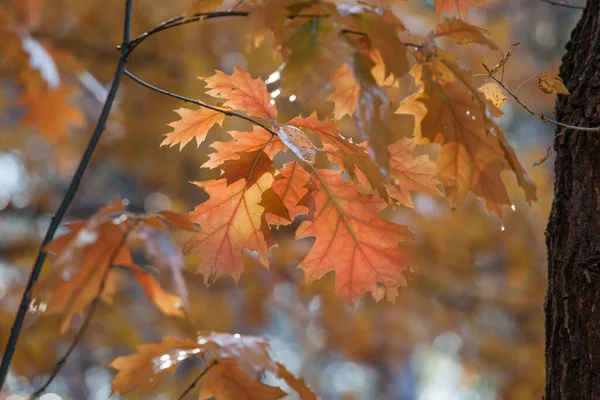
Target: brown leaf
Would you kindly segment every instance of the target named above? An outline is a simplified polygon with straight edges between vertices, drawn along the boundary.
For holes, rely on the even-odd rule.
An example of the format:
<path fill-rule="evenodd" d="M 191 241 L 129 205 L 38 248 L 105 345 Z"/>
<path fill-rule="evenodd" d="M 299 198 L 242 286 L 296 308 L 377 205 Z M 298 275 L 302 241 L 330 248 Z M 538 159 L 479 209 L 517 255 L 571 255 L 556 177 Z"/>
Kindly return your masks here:
<path fill-rule="evenodd" d="M 564 84 L 562 80 L 558 75 L 550 73 L 546 73 L 538 75 L 539 87 L 543 92 L 550 94 L 556 94 L 569 95 L 570 93 Z"/>
<path fill-rule="evenodd" d="M 437 25 L 436 32 L 436 36 L 441 37 L 447 37 L 456 41 L 460 45 L 472 43 L 479 44 L 487 46 L 493 50 L 499 50 L 498 46 L 488 38 L 490 32 L 482 28 L 470 24 L 460 19 L 450 18 L 452 19 L 446 19 Z"/>

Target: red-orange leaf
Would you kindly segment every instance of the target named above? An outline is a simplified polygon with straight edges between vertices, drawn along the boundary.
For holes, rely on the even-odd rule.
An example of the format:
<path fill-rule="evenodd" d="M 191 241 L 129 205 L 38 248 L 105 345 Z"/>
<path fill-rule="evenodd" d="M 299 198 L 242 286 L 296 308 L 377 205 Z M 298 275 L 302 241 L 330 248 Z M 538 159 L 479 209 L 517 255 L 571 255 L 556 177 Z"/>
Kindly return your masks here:
<path fill-rule="evenodd" d="M 170 371 L 172 374 L 180 362 L 190 357 L 201 353 L 198 342 L 190 339 L 181 340 L 173 337 L 166 337 L 162 342 L 156 343 L 142 344 L 137 347 L 138 352 L 132 355 L 124 357 L 119 357 L 111 362 L 110 367 L 119 370 L 112 382 L 112 393 L 126 393 L 137 387 L 141 394 L 148 394 L 156 387 L 162 376 L 165 372 Z"/>
<path fill-rule="evenodd" d="M 308 208 L 299 204 L 301 199 L 305 196 L 308 191 L 305 187 L 309 180 L 310 175 L 295 161 L 284 165 L 280 172 L 276 177 L 272 185 L 273 190 L 283 202 L 288 212 L 289 219 L 279 218 L 273 217 L 269 219 L 270 223 L 276 225 L 287 225 L 299 215 L 308 213 Z"/>
<path fill-rule="evenodd" d="M 288 124 L 301 128 L 307 129 L 316 135 L 325 144 L 330 146 L 335 151 L 331 151 L 327 147 L 324 149 L 327 153 L 331 161 L 338 163 L 349 171 L 351 176 L 355 177 L 355 168 L 359 168 L 367 177 L 371 186 L 377 190 L 381 196 L 387 199 L 387 192 L 385 186 L 385 180 L 378 166 L 372 160 L 366 150 L 366 142 L 360 145 L 351 142 L 351 141 L 340 136 L 339 131 L 334 122 L 328 119 L 320 121 L 315 112 L 306 118 L 302 117 L 297 117 L 289 121 Z"/>
<path fill-rule="evenodd" d="M 365 293 L 370 292 L 377 301 L 383 298 L 394 301 L 398 293 L 398 287 L 406 283 L 402 273 L 411 267 L 411 260 L 399 247 L 398 242 L 415 239 L 406 226 L 395 224 L 382 218 L 378 213 L 387 205 L 379 195 L 358 193 L 358 183 L 343 181 L 340 171 L 318 169 L 311 175 L 311 182 L 314 186 L 311 192 L 315 202 L 315 207 L 313 219 L 303 221 L 296 233 L 296 238 L 316 237 L 316 241 L 309 253 L 299 266 L 304 270 L 307 283 L 320 278 L 330 271 L 335 271 L 335 293 L 352 305 Z"/>
<path fill-rule="evenodd" d="M 391 170 L 394 175 L 393 184 L 389 186 L 390 195 L 406 206 L 415 208 L 409 191 L 416 191 L 431 196 L 442 196 L 443 194 L 437 186 L 439 183 L 434 177 L 436 166 L 435 162 L 430 160 L 427 155 L 423 155 L 415 157 L 411 154 L 415 148 L 416 144 L 414 139 L 402 138 L 401 140 L 393 144 L 388 147 L 391 158 Z"/>
<path fill-rule="evenodd" d="M 435 0 L 434 5 L 435 13 L 437 18 L 441 18 L 442 15 L 447 12 L 454 16 L 456 12 L 460 18 L 466 18 L 469 8 L 474 7 L 483 7 L 483 0 Z"/>
<path fill-rule="evenodd" d="M 201 225 L 200 230 L 184 245 L 184 251 L 198 253 L 203 257 L 197 271 L 203 274 L 207 284 L 214 268 L 215 280 L 224 273 L 231 275 L 237 281 L 243 271 L 242 253 L 244 249 L 257 251 L 264 266 L 268 265 L 265 256 L 268 250 L 268 246 L 261 230 L 261 218 L 265 208 L 259 205 L 263 192 L 271 186 L 273 179 L 271 174 L 265 173 L 254 185 L 248 186 L 245 179 L 241 179 L 230 185 L 223 179 L 194 183 L 209 194 L 210 198 L 204 203 L 198 206 L 188 215 L 192 221 Z"/>
<path fill-rule="evenodd" d="M 193 139 L 195 138 L 198 146 L 205 140 L 209 130 L 216 124 L 222 125 L 225 115 L 221 113 L 203 107 L 197 110 L 193 110 L 182 108 L 174 111 L 181 116 L 181 120 L 173 122 L 167 125 L 173 128 L 172 132 L 166 134 L 166 137 L 160 146 L 169 145 L 169 147 L 179 144 L 180 150 Z"/>
<path fill-rule="evenodd" d="M 166 315 L 183 316 L 182 301 L 180 297 L 165 291 L 151 274 L 138 270 L 134 270 L 134 274 L 136 279 L 142 287 L 145 293 L 152 302 Z"/>
<path fill-rule="evenodd" d="M 200 389 L 199 400 L 219 399 L 220 400 L 276 400 L 287 396 L 287 393 L 277 387 L 269 386 L 263 383 L 256 377 L 250 377 L 234 364 L 227 363 L 225 364 L 218 364 L 210 367 L 200 382 L 201 387 Z"/>
<path fill-rule="evenodd" d="M 277 116 L 277 111 L 273 103 L 271 105 L 271 98 L 267 90 L 265 82 L 261 78 L 253 79 L 248 72 L 236 66 L 232 75 L 228 75 L 221 71 L 217 70 L 215 75 L 211 77 L 201 78 L 206 82 L 209 89 L 208 94 L 215 97 L 221 98 L 226 100 L 224 105 L 234 109 L 244 111 L 250 116 L 256 116 L 275 120 Z"/>
<path fill-rule="evenodd" d="M 249 132 L 245 132 L 235 131 L 229 132 L 233 139 L 229 141 L 212 143 L 211 147 L 217 151 L 209 155 L 210 159 L 201 166 L 208 168 L 213 168 L 217 167 L 227 160 L 235 159 L 239 157 L 238 153 L 243 152 L 264 151 L 271 160 L 280 151 L 285 150 L 285 146 L 278 137 L 273 135 L 261 127 L 253 126 L 253 130 Z"/>

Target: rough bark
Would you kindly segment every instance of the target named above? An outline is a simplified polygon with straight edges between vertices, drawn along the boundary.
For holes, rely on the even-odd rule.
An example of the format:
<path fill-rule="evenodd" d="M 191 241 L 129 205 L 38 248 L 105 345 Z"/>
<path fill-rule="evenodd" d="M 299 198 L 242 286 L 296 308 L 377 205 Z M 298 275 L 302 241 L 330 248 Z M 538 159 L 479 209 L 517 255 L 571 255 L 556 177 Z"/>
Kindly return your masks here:
<path fill-rule="evenodd" d="M 546 234 L 546 242 L 548 250 L 548 277 L 549 285 L 545 304 L 546 322 L 546 400 L 565 399 L 600 399 L 600 132 L 588 132 L 569 130 L 555 140 L 556 161 L 555 166 L 555 196 Z M 579 22 L 574 30 L 561 66 L 561 76 L 570 92 L 570 96 L 559 96 L 556 107 L 557 120 L 568 124 L 589 127 L 600 126 L 600 0 L 589 0 Z"/>

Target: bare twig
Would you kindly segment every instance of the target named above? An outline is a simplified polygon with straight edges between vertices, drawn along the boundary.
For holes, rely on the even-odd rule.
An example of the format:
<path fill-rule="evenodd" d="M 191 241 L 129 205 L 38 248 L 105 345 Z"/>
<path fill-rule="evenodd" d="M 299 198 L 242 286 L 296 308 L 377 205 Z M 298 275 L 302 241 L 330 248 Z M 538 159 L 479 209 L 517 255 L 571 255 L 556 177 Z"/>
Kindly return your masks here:
<path fill-rule="evenodd" d="M 541 0 L 541 1 L 552 5 L 557 6 L 568 8 L 577 9 L 584 9 L 584 6 L 574 5 L 571 4 L 563 1 L 551 0 Z"/>
<path fill-rule="evenodd" d="M 129 234 L 134 230 L 137 225 L 138 220 L 135 220 L 129 228 L 125 231 L 121 240 L 110 255 L 107 266 L 102 275 L 99 287 L 91 303 L 82 325 L 81 326 L 73 339 L 71 344 L 63 356 L 56 362 L 52 371 L 49 377 L 42 387 L 37 390 L 30 396 L 30 400 L 37 399 L 45 391 L 62 369 L 68 358 L 81 340 L 86 332 L 90 322 L 100 301 L 106 285 L 106 281 L 113 266 L 113 263 L 123 246 L 125 246 Z"/>
<path fill-rule="evenodd" d="M 107 97 L 93 133 L 62 201 L 47 230 L 31 272 L 12 326 L 10 336 L 5 348 L 0 367 L 0 391 L 4 384 L 23 324 L 33 293 L 33 289 L 38 279 L 46 257 L 45 247 L 52 239 L 77 191 L 81 180 L 104 129 L 124 72 L 129 52 L 129 48 L 131 25 L 132 6 L 133 0 L 125 0 L 125 14 L 123 32 L 123 43 L 120 47 L 120 54 L 112 85 Z"/>
<path fill-rule="evenodd" d="M 209 109 L 223 114 L 227 116 L 233 116 L 245 120 L 261 127 L 271 133 L 272 136 L 277 136 L 276 132 L 266 125 L 259 122 L 254 119 L 242 114 L 210 105 L 206 103 L 164 90 L 146 82 L 136 76 L 129 71 L 125 70 L 124 74 L 141 85 L 164 95 L 171 97 Z"/>
<path fill-rule="evenodd" d="M 600 126 L 594 127 L 583 127 L 571 125 L 556 121 L 552 119 L 546 117 L 542 114 L 538 114 L 525 104 L 503 83 L 492 75 L 488 67 L 484 63 L 483 66 L 490 75 L 491 80 L 492 79 L 504 89 L 506 93 L 512 97 L 520 106 L 532 115 L 544 122 L 549 123 L 569 129 L 592 132 L 596 132 L 600 131 Z"/>
<path fill-rule="evenodd" d="M 205 363 L 205 367 L 201 373 L 197 376 L 178 398 L 178 400 L 183 400 L 185 397 L 198 383 L 206 374 L 209 370 L 210 368 L 219 363 L 218 360 L 214 359 L 211 363 L 206 363 L 206 361 L 204 361 Z"/>

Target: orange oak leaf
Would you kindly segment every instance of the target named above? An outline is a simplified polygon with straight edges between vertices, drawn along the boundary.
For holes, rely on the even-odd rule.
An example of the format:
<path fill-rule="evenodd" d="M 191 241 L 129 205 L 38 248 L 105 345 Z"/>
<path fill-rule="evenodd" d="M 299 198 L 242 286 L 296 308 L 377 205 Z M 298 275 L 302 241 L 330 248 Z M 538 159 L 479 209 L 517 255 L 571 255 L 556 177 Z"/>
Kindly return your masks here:
<path fill-rule="evenodd" d="M 296 239 L 308 237 L 317 237 L 315 242 L 309 253 L 299 266 L 305 273 L 305 278 L 308 283 L 320 278 L 330 271 L 335 271 L 335 293 L 352 306 L 363 295 L 369 291 L 376 300 L 385 298 L 393 302 L 398 294 L 398 286 L 407 284 L 402 272 L 412 267 L 412 260 L 399 246 L 399 242 L 416 239 L 406 226 L 395 224 L 382 218 L 378 213 L 387 205 L 379 195 L 358 193 L 358 183 L 343 181 L 339 171 L 316 169 L 311 176 L 311 195 L 315 202 L 314 215 L 301 223 L 296 233 Z"/>
<path fill-rule="evenodd" d="M 308 209 L 306 206 L 299 204 L 302 199 L 309 191 L 304 187 L 308 182 L 310 176 L 308 172 L 295 161 L 285 164 L 276 177 L 272 185 L 273 191 L 282 201 L 288 213 L 288 218 L 273 216 L 269 219 L 269 223 L 273 225 L 286 225 L 292 222 L 297 216 L 308 213 Z"/>
<path fill-rule="evenodd" d="M 488 109 L 494 115 L 502 114 L 471 85 L 469 75 L 449 59 L 440 58 L 416 66 L 412 72 L 421 90 L 403 101 L 398 112 L 414 114 L 416 120 L 415 134 L 421 143 L 438 143 L 442 146 L 437 161 L 437 174 L 444 185 L 452 208 L 456 208 L 464 202 L 469 191 L 485 199 L 487 208 L 501 216 L 502 206 L 511 204 L 499 173 L 504 170 L 512 170 L 523 187 L 529 201 L 535 199 L 535 191 L 527 186 L 528 179 L 524 173 L 524 169 L 510 157 L 509 151 L 498 126 L 494 130 L 496 135 L 492 134 L 489 128 L 492 123 L 485 113 Z"/>
<path fill-rule="evenodd" d="M 469 8 L 474 7 L 483 7 L 483 0 L 434 0 L 434 8 L 436 16 L 439 19 L 447 12 L 453 16 L 457 13 L 459 17 L 463 19 L 466 18 Z"/>
<path fill-rule="evenodd" d="M 280 388 L 267 385 L 261 382 L 257 376 L 251 377 L 242 371 L 234 364 L 226 363 L 228 364 L 217 364 L 210 367 L 200 381 L 200 389 L 199 400 L 219 399 L 226 400 L 278 400 L 288 395 Z"/>
<path fill-rule="evenodd" d="M 195 355 L 202 355 L 200 347 L 197 341 L 189 339 L 182 340 L 174 337 L 165 337 L 161 343 L 152 343 L 139 345 L 135 354 L 123 357 L 119 357 L 112 361 L 109 366 L 119 371 L 112 382 L 112 393 L 126 393 L 137 387 L 141 394 L 147 394 L 153 391 L 158 384 L 163 374 L 168 371 L 173 373 L 180 362 Z"/>
<path fill-rule="evenodd" d="M 350 65 L 344 64 L 332 74 L 331 82 L 334 87 L 333 91 L 326 100 L 334 102 L 334 115 L 336 120 L 340 120 L 343 116 L 348 115 L 352 116 L 356 109 L 360 92 L 360 84 L 354 79 Z"/>
<path fill-rule="evenodd" d="M 446 19 L 438 24 L 436 30 L 436 37 L 447 37 L 453 39 L 459 44 L 466 44 L 473 43 L 487 46 L 493 50 L 499 50 L 499 47 L 489 38 L 490 32 L 482 28 L 470 24 L 460 19 L 450 18 L 452 19 Z"/>
<path fill-rule="evenodd" d="M 119 371 L 112 382 L 112 393 L 125 393 L 137 388 L 141 394 L 147 394 L 154 390 L 166 371 L 173 372 L 183 360 L 193 357 L 202 357 L 205 366 L 198 384 L 200 388 L 200 398 L 208 398 L 215 396 L 220 399 L 255 399 L 276 399 L 286 395 L 283 391 L 261 384 L 259 378 L 263 372 L 270 372 L 290 383 L 290 386 L 300 394 L 310 392 L 303 380 L 294 378 L 285 368 L 271 359 L 269 353 L 270 349 L 266 340 L 261 337 L 235 334 L 210 332 L 200 334 L 196 340 L 167 337 L 161 342 L 138 345 L 137 353 L 115 359 L 109 366 Z"/>
<path fill-rule="evenodd" d="M 145 293 L 148 297 L 165 315 L 184 316 L 182 305 L 182 299 L 178 296 L 172 294 L 164 290 L 153 276 L 149 273 L 138 270 L 134 270 L 134 275 L 139 284 L 141 285 Z"/>
<path fill-rule="evenodd" d="M 97 213 L 86 221 L 77 221 L 66 224 L 72 231 L 51 241 L 46 247 L 46 251 L 56 254 L 56 259 L 51 269 L 43 277 L 36 289 L 42 298 L 48 296 L 46 314 L 61 314 L 61 333 L 66 332 L 74 315 L 81 315 L 85 309 L 97 296 L 101 288 L 103 279 L 107 279 L 100 297 L 104 302 L 110 302 L 116 289 L 114 273 L 118 272 L 110 268 L 115 265 L 133 270 L 134 274 L 148 296 L 162 312 L 168 315 L 182 316 L 181 298 L 164 291 L 152 275 L 142 271 L 134 262 L 125 240 L 147 221 L 152 221 L 158 214 L 139 216 L 127 213 L 124 201 L 118 200 L 99 209 Z M 176 221 L 180 218 L 173 213 L 166 213 L 168 219 L 176 225 L 188 227 L 189 224 Z"/>
<path fill-rule="evenodd" d="M 394 176 L 393 182 L 388 189 L 391 196 L 398 200 L 402 204 L 414 208 L 414 204 L 409 191 L 416 191 L 423 194 L 431 196 L 443 196 L 443 194 L 437 186 L 439 183 L 434 177 L 436 170 L 436 163 L 430 160 L 427 155 L 422 155 L 415 158 L 412 154 L 416 146 L 415 139 L 403 138 L 401 140 L 393 144 L 388 147 L 391 158 L 391 170 Z"/>
<path fill-rule="evenodd" d="M 219 178 L 225 178 L 227 181 L 228 186 L 241 179 L 245 179 L 249 187 L 254 184 L 265 174 L 274 174 L 275 170 L 273 163 L 265 153 L 259 150 L 251 152 L 244 152 L 238 153 L 238 158 L 226 161 L 219 167 L 224 171 Z"/>
<path fill-rule="evenodd" d="M 50 88 L 40 85 L 29 85 L 23 93 L 19 101 L 26 108 L 26 112 L 20 123 L 26 127 L 33 126 L 49 139 L 54 140 L 67 135 L 69 126 L 78 127 L 84 126 L 85 121 L 85 117 L 81 109 L 71 103 L 71 98 L 75 91 L 73 87 L 65 85 L 61 85 L 56 88 Z"/>
<path fill-rule="evenodd" d="M 166 134 L 161 146 L 169 145 L 169 148 L 179 144 L 180 150 L 193 139 L 195 138 L 198 146 L 205 140 L 209 130 L 216 124 L 222 125 L 225 115 L 221 113 L 203 107 L 196 110 L 192 110 L 183 108 L 174 111 L 182 118 L 178 121 L 173 122 L 168 125 L 173 128 L 172 132 Z"/>
<path fill-rule="evenodd" d="M 201 225 L 198 232 L 184 245 L 184 253 L 198 253 L 203 257 L 197 271 L 203 274 L 206 284 L 214 271 L 214 279 L 218 278 L 224 273 L 231 275 L 237 283 L 243 269 L 242 253 L 244 249 L 257 251 L 262 265 L 269 266 L 266 257 L 268 246 L 261 228 L 261 220 L 264 210 L 260 204 L 262 195 L 271 185 L 273 181 L 273 175 L 266 173 L 256 180 L 255 184 L 249 185 L 245 179 L 238 180 L 230 185 L 223 179 L 194 183 L 208 193 L 210 197 L 206 202 L 198 206 L 189 215 L 190 220 Z"/>
<path fill-rule="evenodd" d="M 253 130 L 249 132 L 245 132 L 235 131 L 229 132 L 233 139 L 229 141 L 212 143 L 211 146 L 217 152 L 209 154 L 209 160 L 201 167 L 212 168 L 218 167 L 225 161 L 235 159 L 239 157 L 238 153 L 243 152 L 264 151 L 271 160 L 278 152 L 285 150 L 285 146 L 278 137 L 273 135 L 261 127 L 253 126 Z"/>
<path fill-rule="evenodd" d="M 380 195 L 387 199 L 387 193 L 385 183 L 385 179 L 382 174 L 379 167 L 373 162 L 366 150 L 366 142 L 360 145 L 353 143 L 349 140 L 342 137 L 334 122 L 328 119 L 322 121 L 318 119 L 316 113 L 312 113 L 309 117 L 297 117 L 287 122 L 287 124 L 306 129 L 316 135 L 325 145 L 329 145 L 330 149 L 326 148 L 324 149 L 331 161 L 335 162 L 347 169 L 351 176 L 355 178 L 355 168 L 359 168 L 367 177 L 372 187 L 378 190 Z"/>
<path fill-rule="evenodd" d="M 275 120 L 277 116 L 277 111 L 273 103 L 271 105 L 271 98 L 267 90 L 265 82 L 261 78 L 253 79 L 250 74 L 237 66 L 235 66 L 233 74 L 229 75 L 217 70 L 215 76 L 209 77 L 199 78 L 207 82 L 208 94 L 214 97 L 225 99 L 224 106 L 239 110 L 245 111 L 247 115 L 260 117 Z"/>

